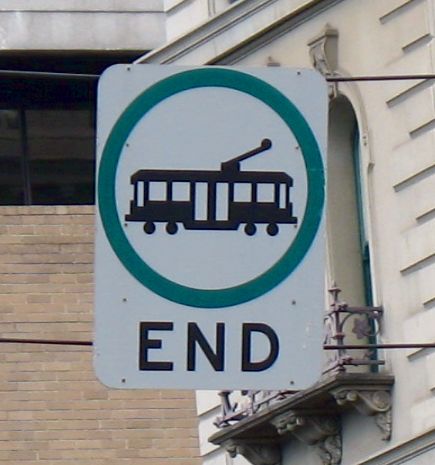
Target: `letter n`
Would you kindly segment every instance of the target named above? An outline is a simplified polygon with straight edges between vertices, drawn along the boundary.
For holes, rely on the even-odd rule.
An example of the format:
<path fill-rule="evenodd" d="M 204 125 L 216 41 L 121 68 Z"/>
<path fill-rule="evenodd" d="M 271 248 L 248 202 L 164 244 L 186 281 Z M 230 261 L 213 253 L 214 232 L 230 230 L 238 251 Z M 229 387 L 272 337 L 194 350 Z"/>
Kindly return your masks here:
<path fill-rule="evenodd" d="M 196 371 L 196 345 L 199 345 L 203 352 L 215 371 L 224 371 L 224 354 L 225 332 L 225 327 L 224 323 L 216 323 L 216 348 L 214 352 L 213 350 L 196 323 L 190 322 L 188 323 L 187 350 L 187 371 Z"/>

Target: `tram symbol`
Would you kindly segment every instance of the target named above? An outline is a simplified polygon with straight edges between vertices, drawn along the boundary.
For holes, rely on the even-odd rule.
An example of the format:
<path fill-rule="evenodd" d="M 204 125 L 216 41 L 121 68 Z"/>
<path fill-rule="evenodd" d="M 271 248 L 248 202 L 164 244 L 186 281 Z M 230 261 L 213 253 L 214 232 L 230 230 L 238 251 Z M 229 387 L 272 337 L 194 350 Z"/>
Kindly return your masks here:
<path fill-rule="evenodd" d="M 134 198 L 130 203 L 130 212 L 124 217 L 127 222 L 143 222 L 144 233 L 151 234 L 156 230 L 155 223 L 166 223 L 167 234 L 176 234 L 180 224 L 187 230 L 237 230 L 241 224 L 245 225 L 244 230 L 247 235 L 255 235 L 258 224 L 267 224 L 266 230 L 269 235 L 274 236 L 279 232 L 279 224 L 297 224 L 297 217 L 293 216 L 293 206 L 290 200 L 290 189 L 293 185 L 293 180 L 286 172 L 240 171 L 240 162 L 270 149 L 272 145 L 271 139 L 264 139 L 259 146 L 243 154 L 222 163 L 220 171 L 178 170 L 164 170 L 146 169 L 135 172 L 131 177 L 131 183 L 134 187 Z"/>

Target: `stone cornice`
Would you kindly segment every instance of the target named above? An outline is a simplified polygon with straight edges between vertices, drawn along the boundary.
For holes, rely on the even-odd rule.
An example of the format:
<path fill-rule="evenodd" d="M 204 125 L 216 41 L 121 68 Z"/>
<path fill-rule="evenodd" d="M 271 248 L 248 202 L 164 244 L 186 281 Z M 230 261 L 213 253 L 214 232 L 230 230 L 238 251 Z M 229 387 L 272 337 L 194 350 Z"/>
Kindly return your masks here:
<path fill-rule="evenodd" d="M 432 430 L 399 445 L 361 462 L 358 462 L 358 465 L 400 465 L 406 463 L 411 463 L 412 459 L 421 455 L 435 450 L 435 430 Z"/>
<path fill-rule="evenodd" d="M 288 13 L 278 19 L 272 20 L 274 6 L 278 3 L 283 3 L 282 0 L 250 0 L 236 3 L 221 13 L 213 17 L 193 30 L 185 34 L 166 45 L 139 58 L 135 63 L 157 63 L 164 64 L 175 63 L 189 55 L 189 64 L 228 64 L 234 59 L 234 55 L 239 56 L 242 50 L 252 50 L 290 30 L 316 14 L 344 0 L 306 0 L 298 7 L 292 7 Z M 227 31 L 231 31 L 231 36 L 226 39 L 224 47 L 218 50 L 212 47 L 209 52 L 205 51 L 200 57 L 196 58 L 194 54 L 195 50 L 204 46 L 212 40 L 221 36 Z M 249 28 L 240 27 L 241 23 L 252 17 L 261 22 L 262 15 L 264 15 L 264 26 L 252 35 Z"/>

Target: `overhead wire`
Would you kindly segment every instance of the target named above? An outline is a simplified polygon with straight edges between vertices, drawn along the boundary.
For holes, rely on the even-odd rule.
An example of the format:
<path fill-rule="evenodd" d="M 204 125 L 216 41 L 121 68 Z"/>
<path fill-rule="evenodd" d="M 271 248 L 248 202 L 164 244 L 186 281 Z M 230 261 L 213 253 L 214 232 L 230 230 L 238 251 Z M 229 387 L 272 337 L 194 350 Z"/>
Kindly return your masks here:
<path fill-rule="evenodd" d="M 4 70 L 0 69 L 0 78 L 16 78 L 65 79 L 90 80 L 91 81 L 99 79 L 101 75 L 95 74 L 68 73 L 60 72 L 29 71 L 23 70 Z M 435 79 L 435 74 L 426 74 L 382 75 L 341 76 L 325 76 L 326 82 L 375 82 L 390 81 L 413 80 L 431 80 Z M 388 344 L 361 344 L 339 345 L 323 345 L 324 350 L 357 349 L 400 349 L 423 348 L 435 348 L 435 343 L 392 343 Z M 0 343 L 18 343 L 35 344 L 58 345 L 85 346 L 93 346 L 93 341 L 64 340 L 42 339 L 10 338 L 0 338 Z"/>
<path fill-rule="evenodd" d="M 0 69 L 0 77 L 18 78 L 20 77 L 48 79 L 47 78 L 68 79 L 97 80 L 102 76 L 98 74 L 74 73 L 56 72 L 17 70 L 6 70 Z M 350 76 L 339 76 L 329 75 L 325 77 L 325 80 L 329 82 L 368 82 L 408 80 L 428 80 L 435 79 L 435 74 L 425 73 L 423 74 L 385 75 L 372 75 Z M 127 65 L 130 66 L 142 66 L 140 65 Z"/>
<path fill-rule="evenodd" d="M 323 345 L 323 350 L 337 350 L 360 349 L 370 350 L 371 349 L 412 349 L 435 348 L 435 343 L 389 343 L 385 344 L 379 343 L 381 344 L 334 344 L 336 345 L 328 344 Z M 0 338 L 0 343 L 7 343 L 18 344 L 22 343 L 29 344 L 58 345 L 85 346 L 92 346 L 95 344 L 91 341 L 67 340 L 45 339 L 8 338 Z"/>

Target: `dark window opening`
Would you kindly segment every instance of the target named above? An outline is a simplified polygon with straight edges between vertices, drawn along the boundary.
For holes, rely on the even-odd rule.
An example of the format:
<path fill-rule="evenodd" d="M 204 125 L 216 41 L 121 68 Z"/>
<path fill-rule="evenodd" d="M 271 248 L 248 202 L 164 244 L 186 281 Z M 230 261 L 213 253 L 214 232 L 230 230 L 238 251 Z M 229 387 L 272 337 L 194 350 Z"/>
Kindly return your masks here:
<path fill-rule="evenodd" d="M 94 204 L 95 149 L 96 79 L 77 79 L 65 77 L 28 76 L 0 77 L 0 205 L 47 205 Z M 7 55 L 0 58 L 0 70 L 12 70 L 38 71 L 58 73 L 101 74 L 105 68 L 115 63 L 130 62 L 144 52 L 140 52 L 75 55 L 71 54 L 33 54 Z"/>

